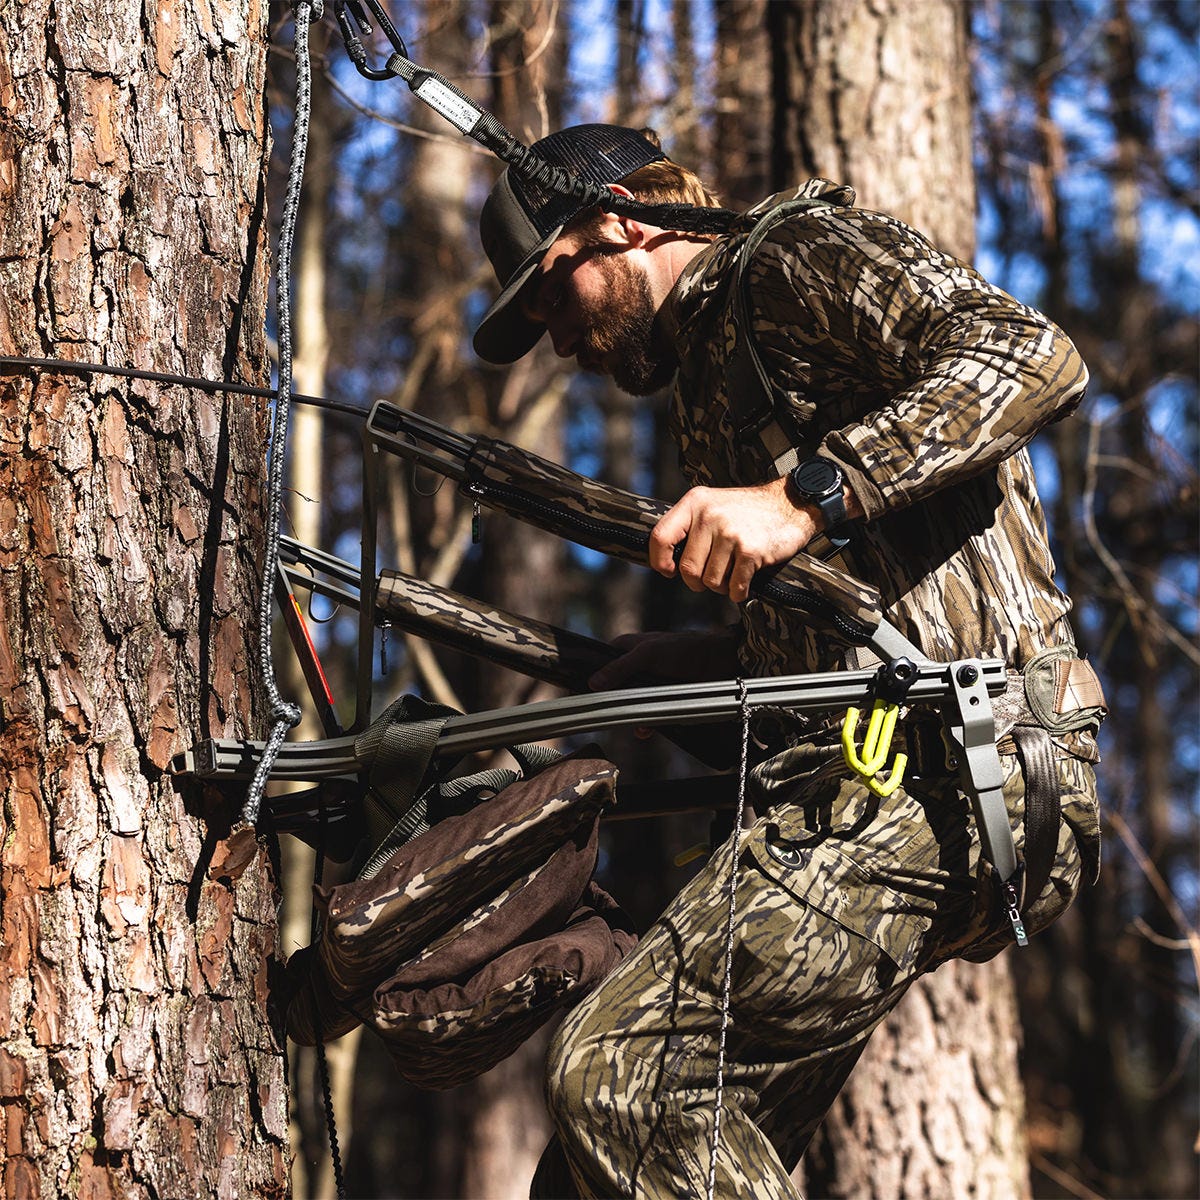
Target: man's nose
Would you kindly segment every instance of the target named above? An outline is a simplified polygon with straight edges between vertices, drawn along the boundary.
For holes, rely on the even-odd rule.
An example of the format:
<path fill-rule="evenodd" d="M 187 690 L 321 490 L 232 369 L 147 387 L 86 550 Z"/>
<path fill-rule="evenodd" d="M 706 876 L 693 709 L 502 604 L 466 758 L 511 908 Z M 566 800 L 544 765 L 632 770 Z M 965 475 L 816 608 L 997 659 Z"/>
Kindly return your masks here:
<path fill-rule="evenodd" d="M 547 324 L 548 331 L 554 347 L 555 352 L 559 357 L 566 358 L 572 357 L 575 353 L 578 341 L 578 334 L 564 320 L 552 318 Z"/>

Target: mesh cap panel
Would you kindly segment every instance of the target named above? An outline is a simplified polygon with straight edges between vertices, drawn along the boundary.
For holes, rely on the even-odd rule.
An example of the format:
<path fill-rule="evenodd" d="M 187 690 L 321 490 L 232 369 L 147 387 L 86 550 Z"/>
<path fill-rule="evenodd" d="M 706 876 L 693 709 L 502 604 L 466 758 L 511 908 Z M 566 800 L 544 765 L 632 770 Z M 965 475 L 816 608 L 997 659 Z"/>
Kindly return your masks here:
<path fill-rule="evenodd" d="M 553 133 L 531 147 L 541 158 L 593 183 L 602 184 L 615 183 L 642 167 L 665 157 L 660 150 L 634 130 L 608 125 L 584 125 Z M 584 207 L 577 198 L 541 188 L 514 175 L 510 180 L 513 191 L 539 232 L 539 239 L 577 215 Z"/>

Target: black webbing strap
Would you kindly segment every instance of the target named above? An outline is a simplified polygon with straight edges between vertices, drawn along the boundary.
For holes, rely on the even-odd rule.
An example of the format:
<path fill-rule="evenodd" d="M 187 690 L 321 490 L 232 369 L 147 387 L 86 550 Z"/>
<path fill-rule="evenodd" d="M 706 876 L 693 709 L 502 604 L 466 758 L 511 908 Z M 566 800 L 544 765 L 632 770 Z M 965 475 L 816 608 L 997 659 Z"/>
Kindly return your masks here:
<path fill-rule="evenodd" d="M 811 197 L 789 200 L 769 210 L 759 218 L 737 254 L 732 284 L 732 301 L 737 332 L 737 337 L 726 368 L 727 389 L 730 413 L 739 439 L 752 435 L 762 435 L 772 423 L 782 426 L 786 443 L 795 448 L 798 438 L 786 400 L 771 381 L 761 360 L 753 329 L 748 267 L 762 241 L 775 225 L 799 212 L 816 207 L 831 207 L 828 198 Z M 784 450 L 784 442 L 764 437 L 764 443 L 773 462 L 779 459 Z"/>
<path fill-rule="evenodd" d="M 559 751 L 532 743 L 507 747 L 521 769 L 490 768 L 469 776 L 453 779 L 427 778 L 442 729 L 450 717 L 460 715 L 457 710 L 407 694 L 397 699 L 355 739 L 355 759 L 365 767 L 366 790 L 363 805 L 370 855 L 358 878 L 372 878 L 400 846 L 429 829 L 438 816 L 430 811 L 431 801 L 477 799 L 499 792 L 523 776 L 531 776 L 562 757 Z"/>
<path fill-rule="evenodd" d="M 1025 908 L 1031 907 L 1047 884 L 1056 857 L 1061 817 L 1060 786 L 1055 759 L 1053 744 L 1046 729 L 1038 725 L 1016 725 L 1011 731 L 1025 782 Z"/>
<path fill-rule="evenodd" d="M 365 771 L 367 790 L 363 805 L 372 855 L 360 873 L 361 878 L 372 877 L 396 848 L 428 828 L 427 797 L 421 787 L 433 757 L 443 725 L 456 711 L 448 706 L 431 703 L 405 694 L 394 702 L 355 739 L 355 757 L 360 763 L 368 764 Z"/>

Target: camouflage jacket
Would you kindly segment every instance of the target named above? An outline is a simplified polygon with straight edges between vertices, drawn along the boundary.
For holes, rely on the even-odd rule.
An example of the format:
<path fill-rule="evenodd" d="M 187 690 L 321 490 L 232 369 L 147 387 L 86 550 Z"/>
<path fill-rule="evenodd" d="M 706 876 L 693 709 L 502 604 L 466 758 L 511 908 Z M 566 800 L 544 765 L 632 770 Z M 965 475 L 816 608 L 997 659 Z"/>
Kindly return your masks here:
<path fill-rule="evenodd" d="M 975 655 L 1002 657 L 1017 669 L 1042 647 L 1070 642 L 1068 598 L 1055 586 L 1044 518 L 1026 445 L 1040 428 L 1078 406 L 1088 374 L 1071 341 L 1047 319 L 983 280 L 972 268 L 938 251 L 921 234 L 892 217 L 851 207 L 853 191 L 814 179 L 793 193 L 775 195 L 752 211 L 756 214 L 794 196 L 829 200 L 778 221 L 748 264 L 752 320 L 763 365 L 790 405 L 803 457 L 817 452 L 840 464 L 867 514 L 840 562 L 849 573 L 881 589 L 887 618 L 935 661 Z M 686 266 L 664 310 L 680 359 L 670 418 L 685 476 L 693 485 L 748 486 L 776 476 L 770 457 L 757 439 L 736 440 L 728 411 L 725 371 L 738 334 L 730 293 L 731 265 L 752 221 L 713 242 Z M 743 664 L 753 675 L 835 669 L 845 661 L 846 646 L 829 631 L 808 625 L 803 616 L 752 599 L 743 606 Z"/>

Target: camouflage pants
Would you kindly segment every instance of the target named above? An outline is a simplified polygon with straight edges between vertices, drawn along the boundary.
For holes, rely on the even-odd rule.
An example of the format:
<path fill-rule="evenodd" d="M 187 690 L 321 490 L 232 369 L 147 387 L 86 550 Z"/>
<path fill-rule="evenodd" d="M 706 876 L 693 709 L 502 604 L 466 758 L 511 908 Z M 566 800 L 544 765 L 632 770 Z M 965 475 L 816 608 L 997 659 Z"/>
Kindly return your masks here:
<path fill-rule="evenodd" d="M 966 804 L 947 779 L 917 781 L 881 800 L 851 778 L 829 745 L 790 749 L 757 770 L 749 793 L 761 817 L 742 835 L 716 1196 L 764 1199 L 797 1195 L 788 1177 L 875 1029 L 920 974 L 955 956 L 989 957 L 1011 939 L 994 888 L 978 868 L 978 846 Z M 729 890 L 729 845 L 724 846 L 676 898 L 632 953 L 565 1021 L 554 1040 L 548 1061 L 547 1098 L 557 1132 L 531 1194 L 553 1198 L 572 1194 L 553 1164 L 564 1156 L 581 1196 L 698 1197 L 707 1193 L 714 1111 Z M 1029 929 L 1049 924 L 1070 904 L 1083 876 L 1095 877 L 1099 848 L 1094 778 L 1089 765 L 1064 754 L 1058 760 L 1064 816 L 1053 875 L 1037 902 L 1024 908 Z M 1014 758 L 1007 755 L 1005 796 L 1021 848 L 1024 784 Z"/>

